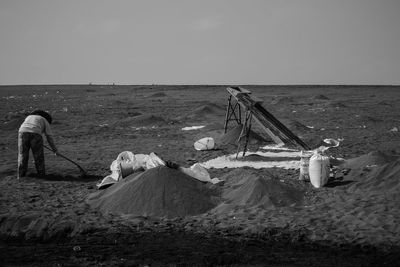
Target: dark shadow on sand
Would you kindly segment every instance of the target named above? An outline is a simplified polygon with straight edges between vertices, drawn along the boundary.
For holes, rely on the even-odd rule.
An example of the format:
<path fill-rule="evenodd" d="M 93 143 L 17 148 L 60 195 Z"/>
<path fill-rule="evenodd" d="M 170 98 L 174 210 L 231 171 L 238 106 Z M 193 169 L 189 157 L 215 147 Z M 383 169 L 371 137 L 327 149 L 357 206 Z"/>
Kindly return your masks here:
<path fill-rule="evenodd" d="M 102 176 L 96 175 L 71 175 L 51 174 L 46 174 L 45 176 L 41 176 L 34 174 L 28 174 L 27 178 L 34 178 L 42 180 L 53 181 L 63 181 L 76 182 L 80 182 L 97 181 L 103 178 Z"/>
<path fill-rule="evenodd" d="M 333 188 L 333 187 L 344 186 L 354 182 L 355 181 L 345 181 L 339 180 L 335 180 L 331 182 L 330 182 L 324 186 L 326 187 Z"/>

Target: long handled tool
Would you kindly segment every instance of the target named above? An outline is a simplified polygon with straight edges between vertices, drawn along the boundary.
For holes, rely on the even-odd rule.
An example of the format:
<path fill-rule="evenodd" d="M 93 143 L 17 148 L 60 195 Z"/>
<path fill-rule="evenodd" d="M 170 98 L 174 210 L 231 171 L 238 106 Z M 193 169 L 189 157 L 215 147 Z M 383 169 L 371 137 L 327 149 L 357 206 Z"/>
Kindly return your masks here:
<path fill-rule="evenodd" d="M 72 163 L 78 167 L 80 171 L 82 176 L 87 176 L 87 174 L 85 170 L 78 164 L 72 160 L 63 155 L 59 153 L 57 153 L 57 156 L 59 156 L 63 158 Z M 55 152 L 52 149 L 44 145 L 44 147 L 48 150 L 52 152 Z"/>

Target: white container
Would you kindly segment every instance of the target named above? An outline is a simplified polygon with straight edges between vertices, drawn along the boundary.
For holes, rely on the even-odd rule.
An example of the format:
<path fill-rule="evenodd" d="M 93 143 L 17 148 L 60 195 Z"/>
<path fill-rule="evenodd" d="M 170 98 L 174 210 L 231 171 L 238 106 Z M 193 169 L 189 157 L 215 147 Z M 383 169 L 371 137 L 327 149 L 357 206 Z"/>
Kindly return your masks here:
<path fill-rule="evenodd" d="M 215 145 L 214 139 L 211 137 L 206 137 L 199 140 L 194 143 L 194 147 L 195 149 L 200 151 L 203 150 L 209 150 L 214 149 Z"/>
<path fill-rule="evenodd" d="M 328 182 L 330 170 L 330 162 L 329 157 L 321 154 L 317 152 L 315 152 L 313 156 L 310 158 L 309 165 L 309 175 L 311 184 L 316 188 L 319 188 L 323 186 Z"/>
<path fill-rule="evenodd" d="M 120 164 L 121 178 L 124 178 L 128 176 L 134 172 L 133 166 L 132 162 L 125 161 L 121 161 Z"/>
<path fill-rule="evenodd" d="M 309 162 L 312 155 L 313 155 L 312 152 L 308 151 L 301 151 L 300 156 L 301 157 L 300 162 L 300 171 L 299 180 L 305 181 L 309 181 L 310 180 L 309 175 Z"/>

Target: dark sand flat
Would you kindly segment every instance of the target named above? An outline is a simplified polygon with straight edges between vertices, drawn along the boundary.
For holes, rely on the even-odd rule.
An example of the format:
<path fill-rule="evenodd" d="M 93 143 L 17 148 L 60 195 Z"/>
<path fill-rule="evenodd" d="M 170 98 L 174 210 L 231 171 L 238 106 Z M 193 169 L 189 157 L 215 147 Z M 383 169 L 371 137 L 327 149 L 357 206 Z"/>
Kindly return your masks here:
<path fill-rule="evenodd" d="M 236 152 L 231 143 L 238 133 L 234 123 L 229 124 L 232 131 L 223 137 L 224 112 L 228 95 L 224 86 L 140 86 L 52 85 L 48 86 L 0 86 L 0 235 L 0 252 L 3 264 L 11 266 L 139 266 L 143 265 L 158 266 L 194 265 L 273 266 L 394 266 L 399 264 L 400 230 L 400 132 L 391 130 L 400 127 L 400 87 L 389 86 L 246 86 L 258 97 L 264 100 L 264 107 L 284 123 L 301 138 L 315 148 L 325 138 L 343 139 L 339 147 L 329 150 L 329 156 L 345 159 L 334 179 L 321 189 L 315 189 L 310 184 L 298 180 L 299 169 L 254 169 L 247 167 L 236 169 L 209 169 L 211 176 L 225 180 L 222 184 L 213 186 L 190 180 L 173 170 L 159 169 L 123 180 L 128 186 L 115 185 L 99 193 L 95 185 L 109 173 L 109 166 L 119 153 L 126 150 L 146 154 L 154 151 L 163 158 L 186 166 Z M 30 176 L 16 181 L 17 143 L 17 130 L 25 115 L 38 107 L 52 112 L 54 119 L 53 129 L 60 152 L 78 162 L 90 174 L 83 178 L 76 166 L 46 151 L 47 177 L 34 177 L 34 166 L 30 159 L 29 168 Z M 199 152 L 193 149 L 194 140 L 211 135 L 222 144 L 217 150 Z M 261 136 L 255 126 L 250 150 L 271 139 Z M 206 125 L 200 130 L 182 131 L 183 126 Z M 258 162 L 266 159 L 250 155 Z"/>

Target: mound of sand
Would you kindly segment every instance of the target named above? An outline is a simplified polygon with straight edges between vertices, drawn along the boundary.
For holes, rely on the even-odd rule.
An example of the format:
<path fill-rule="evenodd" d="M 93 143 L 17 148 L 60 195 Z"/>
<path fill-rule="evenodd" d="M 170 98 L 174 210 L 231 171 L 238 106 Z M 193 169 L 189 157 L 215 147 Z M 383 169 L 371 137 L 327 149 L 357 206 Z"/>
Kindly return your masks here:
<path fill-rule="evenodd" d="M 347 107 L 346 105 L 340 102 L 336 101 L 330 101 L 327 103 L 327 107 L 336 108 L 343 108 Z"/>
<path fill-rule="evenodd" d="M 20 118 L 16 118 L 2 124 L 1 127 L 2 130 L 15 130 L 19 129 L 20 125 L 24 122 L 25 118 L 26 117 L 22 117 Z"/>
<path fill-rule="evenodd" d="M 5 122 L 4 121 L 0 127 L 3 130 L 17 130 L 24 121 L 25 119 L 29 114 L 28 112 L 17 112 L 13 113 L 9 113 L 4 116 Z"/>
<path fill-rule="evenodd" d="M 293 98 L 288 96 L 283 96 L 279 97 L 276 97 L 273 101 L 272 99 L 271 104 L 275 105 L 278 104 L 289 104 L 293 102 L 294 102 Z"/>
<path fill-rule="evenodd" d="M 166 123 L 166 121 L 161 117 L 150 114 L 144 114 L 142 115 L 134 116 L 119 120 L 113 124 L 114 126 L 129 127 L 139 127 L 157 125 L 161 125 Z"/>
<path fill-rule="evenodd" d="M 356 183 L 349 187 L 347 191 L 350 193 L 356 192 L 360 192 L 364 194 L 369 194 L 374 192 L 384 196 L 389 199 L 395 198 L 398 202 L 400 199 L 400 195 L 397 193 L 400 192 L 400 159 L 395 160 L 372 169 L 362 180 Z M 381 157 L 379 162 L 383 161 Z"/>
<path fill-rule="evenodd" d="M 346 161 L 340 166 L 344 168 L 355 169 L 362 169 L 369 166 L 373 166 L 377 165 L 378 166 L 383 165 L 389 163 L 398 159 L 398 156 L 390 155 L 387 154 L 381 151 L 374 151 L 367 154 L 362 155 L 362 156 L 346 160 Z"/>
<path fill-rule="evenodd" d="M 217 118 L 215 117 L 223 116 L 225 113 L 225 109 L 222 107 L 214 103 L 209 103 L 205 105 L 202 105 L 198 107 L 188 114 L 179 118 L 180 119 L 185 119 L 194 121 L 198 121 L 211 120 Z"/>
<path fill-rule="evenodd" d="M 381 119 L 373 116 L 369 116 L 364 115 L 360 116 L 360 120 L 362 120 L 362 121 L 367 123 L 370 122 L 374 123 L 376 122 L 380 122 L 384 120 Z"/>
<path fill-rule="evenodd" d="M 151 97 L 157 98 L 155 97 L 166 97 L 167 95 L 163 92 L 157 92 L 148 96 L 148 97 L 152 98 Z"/>
<path fill-rule="evenodd" d="M 239 139 L 242 130 L 242 126 L 241 125 L 237 125 L 237 126 L 230 130 L 225 134 L 219 138 L 217 140 L 219 145 L 237 145 L 238 137 Z M 249 144 L 259 144 L 269 141 L 267 140 L 256 133 L 252 131 L 250 131 L 249 140 Z"/>
<path fill-rule="evenodd" d="M 87 201 L 90 205 L 104 213 L 123 214 L 131 214 L 141 216 L 168 217 L 169 218 L 182 217 L 204 213 L 216 206 L 218 199 L 216 192 L 205 184 L 177 170 L 166 167 L 156 167 L 148 170 L 138 175 L 128 177 L 103 191 L 90 195 Z"/>
<path fill-rule="evenodd" d="M 381 101 L 376 104 L 380 105 L 384 105 L 391 106 L 391 104 L 385 101 Z"/>
<path fill-rule="evenodd" d="M 226 181 L 223 187 L 222 197 L 224 202 L 214 209 L 212 210 L 217 213 L 222 213 L 234 210 L 237 206 L 258 207 L 266 209 L 274 209 L 277 207 L 282 207 L 296 205 L 300 205 L 302 202 L 304 193 L 283 183 L 280 182 L 269 177 L 261 176 L 256 170 L 244 169 L 236 169 L 227 174 L 222 179 Z"/>
<path fill-rule="evenodd" d="M 203 128 L 201 129 L 205 131 L 206 131 L 223 130 L 224 128 L 224 127 L 223 123 L 215 122 L 211 122 L 213 123 L 208 124 Z"/>
<path fill-rule="evenodd" d="M 321 95 L 315 95 L 311 98 L 313 99 L 318 100 L 329 100 L 329 98 L 324 95 L 320 94 Z"/>

